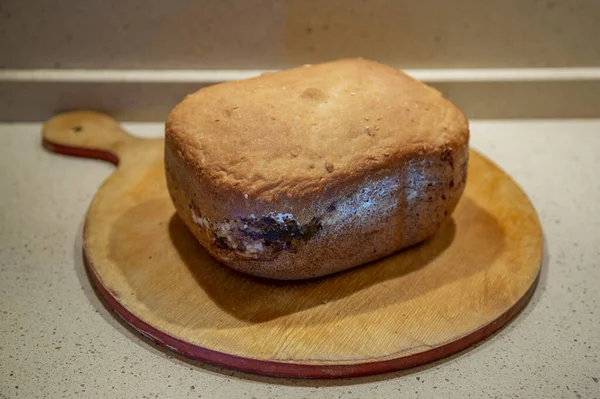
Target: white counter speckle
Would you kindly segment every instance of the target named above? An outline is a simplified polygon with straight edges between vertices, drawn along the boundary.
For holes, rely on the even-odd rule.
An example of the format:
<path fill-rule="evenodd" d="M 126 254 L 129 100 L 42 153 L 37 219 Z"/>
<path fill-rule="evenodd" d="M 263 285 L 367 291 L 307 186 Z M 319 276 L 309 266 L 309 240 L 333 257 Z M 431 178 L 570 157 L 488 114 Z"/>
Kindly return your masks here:
<path fill-rule="evenodd" d="M 126 327 L 102 306 L 92 289 L 83 269 L 80 234 L 85 211 L 100 183 L 114 168 L 105 162 L 62 157 L 45 151 L 40 146 L 40 124 L 0 124 L 0 365 L 0 398 L 52 398 L 125 397 L 132 398 L 195 397 L 297 398 L 312 397 L 396 397 L 400 395 L 447 398 L 600 398 L 600 120 L 582 121 L 481 121 L 472 123 L 472 145 L 500 165 L 524 188 L 537 208 L 543 224 L 547 246 L 540 284 L 530 304 L 509 326 L 474 348 L 424 367 L 372 377 L 332 381 L 289 380 L 254 376 L 187 361 L 172 352 L 157 348 Z M 126 124 L 131 131 L 146 135 L 161 134 L 162 124 Z"/>

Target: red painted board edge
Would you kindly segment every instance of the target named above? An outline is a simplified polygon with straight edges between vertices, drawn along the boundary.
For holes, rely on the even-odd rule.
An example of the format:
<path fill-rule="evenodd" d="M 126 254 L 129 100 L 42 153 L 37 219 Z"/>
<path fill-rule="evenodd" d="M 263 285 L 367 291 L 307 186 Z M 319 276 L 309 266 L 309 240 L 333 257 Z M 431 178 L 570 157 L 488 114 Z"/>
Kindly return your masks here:
<path fill-rule="evenodd" d="M 106 150 L 87 148 L 75 147 L 53 143 L 43 138 L 42 143 L 43 147 L 53 152 L 60 154 L 73 156 L 77 157 L 98 159 L 106 161 L 118 166 L 119 162 L 119 158 L 113 153 Z"/>
<path fill-rule="evenodd" d="M 109 309 L 115 312 L 126 322 L 137 331 L 157 344 L 192 359 L 227 368 L 262 375 L 279 377 L 317 379 L 326 379 L 356 377 L 384 373 L 419 366 L 443 358 L 460 351 L 486 338 L 506 324 L 520 312 L 532 297 L 538 282 L 540 273 L 539 269 L 535 280 L 523 296 L 509 309 L 494 321 L 471 333 L 458 339 L 420 353 L 388 360 L 354 364 L 332 365 L 321 365 L 288 363 L 246 358 L 220 352 L 201 347 L 173 337 L 141 320 L 126 309 L 118 300 L 103 284 L 95 272 L 93 265 L 90 261 L 84 244 L 83 254 L 88 273 L 99 294 Z"/>

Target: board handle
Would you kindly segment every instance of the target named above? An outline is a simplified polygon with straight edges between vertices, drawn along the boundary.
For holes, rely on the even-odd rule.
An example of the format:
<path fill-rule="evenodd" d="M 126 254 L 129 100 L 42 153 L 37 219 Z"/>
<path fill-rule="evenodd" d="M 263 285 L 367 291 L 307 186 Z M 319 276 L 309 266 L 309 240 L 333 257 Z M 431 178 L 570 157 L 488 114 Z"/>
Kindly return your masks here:
<path fill-rule="evenodd" d="M 42 130 L 42 143 L 44 147 L 53 152 L 74 156 L 100 159 L 118 165 L 123 151 L 132 143 L 137 140 L 119 126 L 117 122 L 109 116 L 98 112 L 90 111 L 76 111 L 57 115 L 45 123 Z"/>

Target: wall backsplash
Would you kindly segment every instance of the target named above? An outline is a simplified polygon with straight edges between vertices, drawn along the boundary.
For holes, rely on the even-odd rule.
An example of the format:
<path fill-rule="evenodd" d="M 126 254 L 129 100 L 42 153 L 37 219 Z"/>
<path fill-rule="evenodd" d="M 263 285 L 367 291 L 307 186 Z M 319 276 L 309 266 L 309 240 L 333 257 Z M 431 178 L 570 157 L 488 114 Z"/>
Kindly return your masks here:
<path fill-rule="evenodd" d="M 515 0 L 493 1 L 471 0 L 433 0 L 413 1 L 391 0 L 208 0 L 194 1 L 186 0 L 64 1 L 4 0 L 0 3 L 0 69 L 39 68 L 226 69 L 271 69 L 356 55 L 375 59 L 403 68 L 471 68 L 600 66 L 600 25 L 596 22 L 600 12 L 600 0 Z"/>
<path fill-rule="evenodd" d="M 207 85 L 226 80 L 254 76 L 264 71 L 346 57 L 360 56 L 381 61 L 403 69 L 437 88 L 466 112 L 469 118 L 559 118 L 600 117 L 600 23 L 600 0 L 201 0 L 0 0 L 0 121 L 44 120 L 61 111 L 84 108 L 104 111 L 122 120 L 142 120 L 163 121 L 172 107 L 187 94 Z"/>

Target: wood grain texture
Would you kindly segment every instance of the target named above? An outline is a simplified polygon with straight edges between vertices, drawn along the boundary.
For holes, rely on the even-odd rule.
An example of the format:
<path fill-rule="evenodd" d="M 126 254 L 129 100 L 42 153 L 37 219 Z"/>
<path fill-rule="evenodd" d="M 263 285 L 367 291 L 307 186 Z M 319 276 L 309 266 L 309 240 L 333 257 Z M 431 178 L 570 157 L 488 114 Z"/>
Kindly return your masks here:
<path fill-rule="evenodd" d="M 419 245 L 376 262 L 332 276 L 299 282 L 274 281 L 244 275 L 219 264 L 202 249 L 176 215 L 165 186 L 162 140 L 143 140 L 130 137 L 109 117 L 97 113 L 80 112 L 58 115 L 44 126 L 43 136 L 46 147 L 53 151 L 120 162 L 116 171 L 103 183 L 89 209 L 84 229 L 84 250 L 91 277 L 106 302 L 130 324 L 157 343 L 190 357 L 233 368 L 263 374 L 296 377 L 345 377 L 383 372 L 422 364 L 456 352 L 484 338 L 507 322 L 525 305 L 535 286 L 542 258 L 542 232 L 535 210 L 523 191 L 500 169 L 475 151 L 471 152 L 467 188 L 452 218 L 434 237 Z"/>

